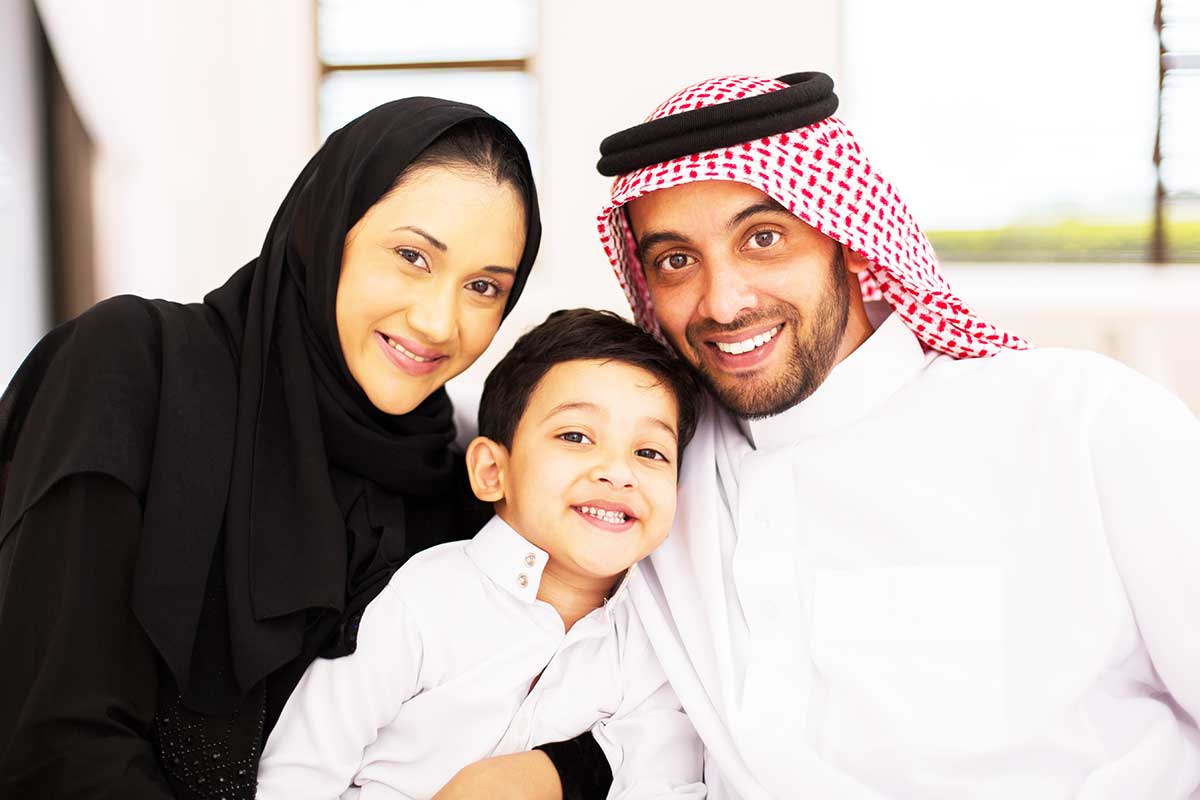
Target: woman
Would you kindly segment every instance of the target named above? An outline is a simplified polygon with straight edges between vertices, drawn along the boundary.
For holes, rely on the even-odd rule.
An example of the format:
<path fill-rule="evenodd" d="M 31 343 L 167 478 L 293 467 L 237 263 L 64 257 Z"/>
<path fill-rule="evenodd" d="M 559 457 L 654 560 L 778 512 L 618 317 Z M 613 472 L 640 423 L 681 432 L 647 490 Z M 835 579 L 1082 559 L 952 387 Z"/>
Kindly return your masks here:
<path fill-rule="evenodd" d="M 510 130 L 474 106 L 413 97 L 379 107 L 332 135 L 300 174 L 271 225 L 261 254 L 198 305 L 126 297 L 111 299 L 47 335 L 22 366 L 0 403 L 0 797 L 251 798 L 261 744 L 303 670 L 313 658 L 352 653 L 360 612 L 407 556 L 431 545 L 472 534 L 487 514 L 467 497 L 444 383 L 478 358 L 523 290 L 541 238 L 537 202 L 526 154 Z M 603 793 L 605 764 L 595 743 L 582 739 L 547 748 L 570 795 L 590 781 Z M 488 769 L 469 768 L 444 791 L 463 793 Z"/>

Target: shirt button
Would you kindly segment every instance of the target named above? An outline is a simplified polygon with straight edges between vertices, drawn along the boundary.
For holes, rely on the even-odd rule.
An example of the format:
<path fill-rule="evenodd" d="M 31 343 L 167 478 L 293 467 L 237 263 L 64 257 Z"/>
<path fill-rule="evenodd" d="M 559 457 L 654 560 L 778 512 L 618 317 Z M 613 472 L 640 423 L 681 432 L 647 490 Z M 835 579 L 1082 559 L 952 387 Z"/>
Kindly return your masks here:
<path fill-rule="evenodd" d="M 536 556 L 534 553 L 530 553 L 525 556 L 525 564 L 530 567 L 535 566 L 536 562 Z"/>
<path fill-rule="evenodd" d="M 517 581 L 518 585 L 523 588 L 527 586 L 529 581 L 528 576 L 524 573 L 522 573 L 517 576 Z"/>

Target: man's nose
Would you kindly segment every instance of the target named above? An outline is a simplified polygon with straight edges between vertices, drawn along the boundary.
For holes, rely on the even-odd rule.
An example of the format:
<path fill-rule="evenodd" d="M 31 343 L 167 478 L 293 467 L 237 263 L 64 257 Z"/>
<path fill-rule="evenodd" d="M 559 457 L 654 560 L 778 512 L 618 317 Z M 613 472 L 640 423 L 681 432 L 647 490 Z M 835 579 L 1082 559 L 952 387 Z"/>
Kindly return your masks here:
<path fill-rule="evenodd" d="M 721 324 L 728 324 L 737 319 L 740 314 L 756 305 L 755 294 L 747 279 L 747 273 L 730 259 L 711 261 L 705 266 L 703 295 L 698 310 L 699 314 Z"/>

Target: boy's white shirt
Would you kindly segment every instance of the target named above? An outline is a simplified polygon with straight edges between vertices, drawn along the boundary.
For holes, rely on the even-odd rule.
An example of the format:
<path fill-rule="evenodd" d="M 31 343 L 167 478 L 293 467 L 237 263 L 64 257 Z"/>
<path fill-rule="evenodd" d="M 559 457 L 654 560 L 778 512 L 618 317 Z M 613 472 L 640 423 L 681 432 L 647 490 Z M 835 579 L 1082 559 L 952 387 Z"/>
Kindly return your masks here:
<path fill-rule="evenodd" d="M 489 756 L 524 751 L 543 743 L 568 740 L 591 729 L 615 773 L 610 798 L 703 798 L 701 745 L 668 683 L 629 600 L 629 588 L 641 580 L 636 564 L 607 603 L 576 622 L 568 633 L 554 608 L 535 597 L 548 556 L 495 516 L 472 540 L 443 544 L 412 557 L 364 612 L 354 655 L 313 662 L 288 701 L 265 746 L 258 777 L 258 798 L 430 798 L 463 766 Z"/>
<path fill-rule="evenodd" d="M 962 361 L 927 352 L 894 314 L 803 403 L 776 417 L 743 424 L 710 409 L 683 460 L 677 517 L 671 536 L 644 564 L 630 593 L 682 704 L 705 742 L 709 798 L 1079 798 L 1194 797 L 1200 784 L 1200 636 L 1197 632 L 1200 554 L 1200 423 L 1179 401 L 1141 376 L 1093 354 L 1044 349 Z"/>

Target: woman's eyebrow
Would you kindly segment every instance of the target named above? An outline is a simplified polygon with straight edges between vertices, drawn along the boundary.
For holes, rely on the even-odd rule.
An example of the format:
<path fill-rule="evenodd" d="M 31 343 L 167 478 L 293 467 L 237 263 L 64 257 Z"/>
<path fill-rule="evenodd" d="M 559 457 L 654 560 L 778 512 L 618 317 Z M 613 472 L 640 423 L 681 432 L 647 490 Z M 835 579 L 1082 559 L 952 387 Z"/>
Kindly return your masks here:
<path fill-rule="evenodd" d="M 410 231 L 419 235 L 426 239 L 432 246 L 441 251 L 446 253 L 448 246 L 427 232 L 420 228 L 413 226 L 398 226 L 392 229 L 394 231 L 405 230 Z"/>

